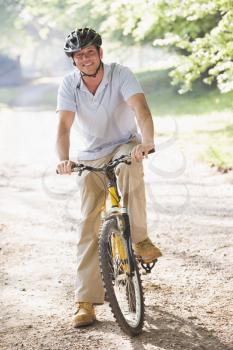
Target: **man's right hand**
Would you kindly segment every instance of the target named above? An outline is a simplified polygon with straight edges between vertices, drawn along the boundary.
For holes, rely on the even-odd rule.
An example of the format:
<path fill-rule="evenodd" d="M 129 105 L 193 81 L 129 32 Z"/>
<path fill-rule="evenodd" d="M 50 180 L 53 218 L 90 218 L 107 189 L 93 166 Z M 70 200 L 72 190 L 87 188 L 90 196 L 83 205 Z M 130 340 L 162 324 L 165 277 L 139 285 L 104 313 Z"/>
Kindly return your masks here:
<path fill-rule="evenodd" d="M 57 166 L 57 173 L 62 175 L 67 174 L 71 175 L 71 170 L 72 164 L 73 164 L 75 163 L 69 160 L 63 160 L 65 161 L 61 161 Z"/>

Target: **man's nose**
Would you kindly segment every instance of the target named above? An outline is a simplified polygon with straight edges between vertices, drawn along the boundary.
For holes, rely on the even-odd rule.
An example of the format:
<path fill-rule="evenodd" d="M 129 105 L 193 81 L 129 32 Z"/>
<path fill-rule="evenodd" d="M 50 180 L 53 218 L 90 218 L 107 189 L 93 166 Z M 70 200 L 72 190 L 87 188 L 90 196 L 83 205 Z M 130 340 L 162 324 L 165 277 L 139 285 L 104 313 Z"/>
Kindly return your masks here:
<path fill-rule="evenodd" d="M 83 59 L 89 59 L 90 55 L 89 53 L 83 53 Z"/>

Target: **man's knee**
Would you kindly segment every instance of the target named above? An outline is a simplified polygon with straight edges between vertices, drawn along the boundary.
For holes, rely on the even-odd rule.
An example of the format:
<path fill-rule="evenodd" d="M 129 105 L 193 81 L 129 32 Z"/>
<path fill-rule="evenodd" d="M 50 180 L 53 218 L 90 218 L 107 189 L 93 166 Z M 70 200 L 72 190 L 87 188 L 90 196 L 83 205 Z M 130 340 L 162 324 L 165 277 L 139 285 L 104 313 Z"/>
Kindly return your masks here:
<path fill-rule="evenodd" d="M 138 162 L 134 161 L 129 165 L 122 163 L 117 166 L 116 173 L 117 176 L 122 175 L 127 176 L 125 175 L 136 177 L 138 176 L 143 177 L 143 169 L 142 162 Z"/>
<path fill-rule="evenodd" d="M 88 173 L 82 175 L 82 177 L 79 183 L 81 189 L 85 189 L 86 191 L 93 192 L 93 191 L 98 192 L 102 190 L 104 190 L 105 179 L 104 178 L 101 174 L 96 175 L 96 174 L 92 172 L 88 172 Z"/>
<path fill-rule="evenodd" d="M 128 175 L 129 173 L 129 165 L 122 163 L 121 163 L 116 167 L 116 171 L 115 172 L 117 176 L 124 175 Z"/>

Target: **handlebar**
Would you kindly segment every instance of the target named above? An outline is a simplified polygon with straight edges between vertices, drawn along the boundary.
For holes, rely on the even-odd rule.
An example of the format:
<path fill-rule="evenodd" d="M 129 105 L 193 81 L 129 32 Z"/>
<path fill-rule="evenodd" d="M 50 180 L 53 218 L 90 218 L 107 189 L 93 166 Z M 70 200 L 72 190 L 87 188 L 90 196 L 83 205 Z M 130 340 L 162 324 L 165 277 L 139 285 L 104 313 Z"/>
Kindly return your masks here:
<path fill-rule="evenodd" d="M 108 170 L 114 169 L 118 164 L 123 163 L 130 165 L 131 163 L 131 159 L 130 155 L 122 155 L 122 156 L 114 160 L 109 162 L 110 163 L 105 164 L 101 167 L 94 167 L 78 163 L 74 163 L 71 168 L 72 173 L 73 172 L 77 172 L 80 177 L 82 173 L 82 172 L 86 170 L 88 171 L 99 172 L 105 172 Z"/>
<path fill-rule="evenodd" d="M 101 167 L 94 167 L 82 164 L 83 163 L 76 163 L 72 164 L 71 171 L 72 172 L 77 172 L 80 177 L 82 173 L 82 172 L 86 170 L 88 171 L 99 172 L 106 172 L 106 171 L 114 169 L 118 164 L 123 163 L 130 165 L 131 163 L 131 156 L 130 154 L 128 155 L 123 155 L 116 159 L 109 162 L 110 163 L 105 164 Z M 150 154 L 156 152 L 154 151 L 156 150 L 152 149 L 147 153 Z M 56 173 L 58 174 L 58 172 L 56 169 Z"/>

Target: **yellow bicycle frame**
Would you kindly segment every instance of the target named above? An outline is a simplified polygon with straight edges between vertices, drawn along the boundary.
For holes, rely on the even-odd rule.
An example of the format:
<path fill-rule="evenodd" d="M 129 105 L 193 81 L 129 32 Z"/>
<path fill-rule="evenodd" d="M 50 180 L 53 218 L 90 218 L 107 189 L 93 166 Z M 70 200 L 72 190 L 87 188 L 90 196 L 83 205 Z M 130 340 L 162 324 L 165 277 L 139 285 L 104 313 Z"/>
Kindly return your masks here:
<path fill-rule="evenodd" d="M 126 246 L 125 246 L 124 242 L 120 236 L 116 234 L 112 236 L 112 243 L 111 241 L 112 247 L 112 253 L 113 259 L 118 258 L 120 261 L 120 265 L 121 267 L 125 273 L 130 273 L 129 262 L 127 256 Z M 117 208 L 121 208 L 119 195 L 118 194 L 116 190 L 115 186 L 111 186 L 107 189 L 110 195 L 111 211 L 112 212 Z"/>

